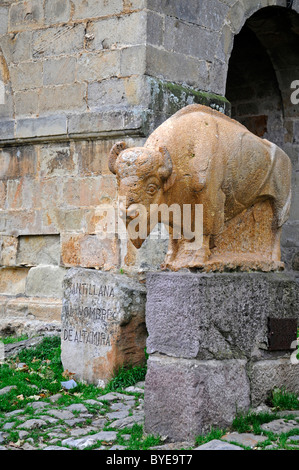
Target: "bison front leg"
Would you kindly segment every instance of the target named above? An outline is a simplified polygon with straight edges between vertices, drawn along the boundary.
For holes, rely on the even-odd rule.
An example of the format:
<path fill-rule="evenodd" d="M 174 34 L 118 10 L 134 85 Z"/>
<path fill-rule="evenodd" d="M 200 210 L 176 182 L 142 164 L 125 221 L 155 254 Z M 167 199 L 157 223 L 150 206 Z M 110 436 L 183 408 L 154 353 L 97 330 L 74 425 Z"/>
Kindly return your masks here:
<path fill-rule="evenodd" d="M 191 241 L 184 236 L 179 239 L 174 239 L 172 233 L 170 233 L 169 249 L 168 250 L 163 267 L 176 271 L 183 268 L 204 268 L 208 263 L 211 255 L 210 246 L 210 239 L 212 235 L 216 235 L 221 232 L 224 226 L 224 212 L 225 194 L 219 189 L 216 194 L 207 192 L 204 193 L 200 202 L 202 205 L 202 223 L 201 232 L 202 230 L 201 244 L 198 243 L 198 239 Z"/>
<path fill-rule="evenodd" d="M 194 247 L 191 242 L 183 237 L 180 239 L 176 239 L 170 238 L 169 243 L 168 251 L 164 262 L 161 267 L 164 269 L 170 269 L 174 271 L 178 271 L 179 269 L 196 267 L 203 268 L 208 260 L 210 255 L 210 250 L 209 246 L 210 242 L 210 236 L 203 236 L 203 241 L 202 245 L 200 249 Z"/>

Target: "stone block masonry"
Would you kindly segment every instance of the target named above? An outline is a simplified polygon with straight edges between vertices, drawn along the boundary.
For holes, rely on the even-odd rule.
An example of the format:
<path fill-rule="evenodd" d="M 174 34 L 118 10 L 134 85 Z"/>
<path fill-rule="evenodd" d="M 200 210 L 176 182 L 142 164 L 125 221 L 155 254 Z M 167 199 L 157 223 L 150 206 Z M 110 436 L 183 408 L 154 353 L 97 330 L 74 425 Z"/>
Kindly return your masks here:
<path fill-rule="evenodd" d="M 86 134 L 85 128 L 78 126 L 74 129 L 72 121 L 80 116 L 79 120 L 84 122 L 84 116 L 95 109 L 103 122 L 103 110 L 107 107 L 108 124 L 104 131 L 118 133 L 124 131 L 146 135 L 149 119 L 153 128 L 160 122 L 151 106 L 151 84 L 147 83 L 146 77 L 178 83 L 183 86 L 188 85 L 198 91 L 203 90 L 223 95 L 223 91 L 219 90 L 209 84 L 210 67 L 209 62 L 214 53 L 209 51 L 214 43 L 211 36 L 218 33 L 218 25 L 212 34 L 201 25 L 191 24 L 192 6 L 186 24 L 184 15 L 176 20 L 169 11 L 164 14 L 149 2 L 128 2 L 124 0 L 116 0 L 111 2 L 79 1 L 61 3 L 56 1 L 31 0 L 27 2 L 8 3 L 1 7 L 0 62 L 0 79 L 5 78 L 8 94 L 13 102 L 9 109 L 9 118 L 14 121 L 14 132 L 1 135 L 0 140 L 32 139 Z M 104 128 L 94 121 L 91 131 L 99 136 Z M 174 30 L 174 38 L 170 38 L 170 21 L 179 21 Z M 228 7 L 218 2 L 218 20 Z M 116 109 L 122 119 L 113 122 Z M 136 129 L 135 119 L 138 114 L 140 119 Z M 183 44 L 188 44 L 188 50 L 182 49 Z M 197 53 L 205 50 L 205 57 Z M 127 115 L 130 109 L 134 110 L 132 115 Z M 177 109 L 184 104 L 177 102 Z M 183 40 L 187 33 L 189 41 Z M 192 35 L 187 28 L 193 28 Z M 138 61 L 135 56 L 138 51 Z"/>
<path fill-rule="evenodd" d="M 242 273 L 200 274 L 183 272 L 177 273 L 152 273 L 147 276 L 146 324 L 148 332 L 147 351 L 150 355 L 145 390 L 145 421 L 146 431 L 154 434 L 167 435 L 172 440 L 182 438 L 187 440 L 199 434 L 207 432 L 213 427 L 229 427 L 237 412 L 243 412 L 265 403 L 272 390 L 276 387 L 285 389 L 295 393 L 299 393 L 298 364 L 292 363 L 291 358 L 296 342 L 299 308 L 299 286 L 292 276 L 278 273 Z M 270 319 L 280 320 L 279 331 L 273 331 L 270 327 Z M 271 338 L 276 333 L 281 343 L 274 348 Z M 288 326 L 291 322 L 291 332 Z"/>
<path fill-rule="evenodd" d="M 22 0 L 18 1 L 2 0 L 0 8 L 0 81 L 4 83 L 5 103 L 0 105 L 0 199 L 1 275 L 4 295 L 10 282 L 16 282 L 9 295 L 24 295 L 23 286 L 31 269 L 43 264 L 67 269 L 73 267 L 97 268 L 117 273 L 122 269 L 138 279 L 145 271 L 158 269 L 165 255 L 166 241 L 159 243 L 148 241 L 138 253 L 130 243 L 121 246 L 116 237 L 104 242 L 96 237 L 97 205 L 117 203 L 116 183 L 107 166 L 108 153 L 115 142 L 125 140 L 128 146 L 141 146 L 151 131 L 182 107 L 194 103 L 205 104 L 227 114 L 231 114 L 231 105 L 225 97 L 228 65 L 235 37 L 252 14 L 264 7 L 286 7 L 283 0 L 253 0 L 241 2 L 218 0 L 159 2 L 155 0 Z M 290 222 L 283 232 L 283 255 L 288 268 L 296 268 L 298 229 L 297 188 L 296 107 L 289 107 L 285 148 L 294 163 L 294 194 Z M 280 71 L 284 100 L 288 99 L 287 92 L 293 71 L 289 67 L 287 72 Z M 298 12 L 298 2 L 294 2 L 292 13 Z M 38 297 L 47 306 L 48 297 Z M 11 269 L 16 269 L 16 277 L 11 276 Z"/>

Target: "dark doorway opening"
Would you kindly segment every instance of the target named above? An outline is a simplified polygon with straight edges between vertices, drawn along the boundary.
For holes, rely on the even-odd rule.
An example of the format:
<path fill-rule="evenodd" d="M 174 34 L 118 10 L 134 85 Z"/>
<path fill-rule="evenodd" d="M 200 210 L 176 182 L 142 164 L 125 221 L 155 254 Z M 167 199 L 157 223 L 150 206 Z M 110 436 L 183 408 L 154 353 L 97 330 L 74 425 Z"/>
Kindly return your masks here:
<path fill-rule="evenodd" d="M 283 230 L 282 243 L 282 257 L 289 269 L 299 270 L 298 260 L 299 256 L 299 104 L 291 99 L 294 94 L 293 83 L 299 80 L 299 14 L 290 8 L 276 7 L 267 7 L 260 10 L 248 19 L 239 34 L 235 36 L 233 49 L 230 60 L 227 79 L 226 96 L 232 106 L 232 117 L 246 126 L 250 131 L 279 145 L 291 158 L 293 166 L 293 173 L 292 190 L 293 194 L 290 218 Z"/>

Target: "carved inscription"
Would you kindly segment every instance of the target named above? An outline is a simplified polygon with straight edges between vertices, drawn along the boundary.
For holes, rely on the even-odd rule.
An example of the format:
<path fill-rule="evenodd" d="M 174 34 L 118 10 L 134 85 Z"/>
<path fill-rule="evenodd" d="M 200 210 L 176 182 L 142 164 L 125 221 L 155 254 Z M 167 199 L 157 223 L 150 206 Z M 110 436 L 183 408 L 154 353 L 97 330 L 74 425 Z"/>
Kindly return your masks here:
<path fill-rule="evenodd" d="M 89 283 L 76 282 L 71 285 L 69 302 L 63 306 L 65 316 L 68 320 L 68 327 L 64 328 L 62 337 L 64 341 L 80 344 L 87 344 L 106 347 L 111 345 L 111 328 L 113 331 L 113 324 L 119 320 L 119 313 L 116 309 L 113 300 L 115 298 L 114 287 L 109 285 L 103 285 L 97 286 L 93 284 Z"/>
<path fill-rule="evenodd" d="M 113 310 L 109 308 L 108 309 L 96 307 L 87 306 L 83 307 L 79 306 L 75 306 L 69 305 L 71 306 L 65 306 L 65 313 L 70 316 L 75 316 L 80 317 L 89 318 L 93 320 L 104 320 L 102 321 L 111 320 L 117 320 L 119 314 Z"/>
<path fill-rule="evenodd" d="M 92 284 L 84 283 L 74 283 L 76 284 L 72 284 L 71 290 L 71 294 L 87 295 L 103 297 L 114 297 L 114 288 L 108 285 L 102 285 L 98 287 Z"/>
<path fill-rule="evenodd" d="M 64 341 L 71 341 L 79 343 L 92 344 L 96 346 L 111 346 L 110 337 L 105 334 L 106 333 L 100 332 L 92 332 L 94 331 L 89 332 L 86 330 L 79 330 L 79 331 L 71 329 L 64 329 L 63 336 Z"/>

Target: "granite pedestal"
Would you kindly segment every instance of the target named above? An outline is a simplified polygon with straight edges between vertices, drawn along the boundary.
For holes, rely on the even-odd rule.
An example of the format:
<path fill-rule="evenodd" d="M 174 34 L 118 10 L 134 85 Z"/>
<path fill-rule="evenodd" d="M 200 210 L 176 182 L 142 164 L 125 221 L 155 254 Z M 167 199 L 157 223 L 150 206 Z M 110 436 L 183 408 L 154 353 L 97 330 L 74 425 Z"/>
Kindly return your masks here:
<path fill-rule="evenodd" d="M 147 348 L 149 356 L 145 390 L 145 428 L 147 432 L 167 436 L 171 440 L 184 440 L 209 431 L 213 427 L 228 427 L 238 412 L 244 412 L 265 402 L 275 386 L 299 393 L 299 365 L 290 359 L 296 349 L 296 335 L 299 312 L 299 285 L 293 277 L 285 273 L 237 273 L 201 274 L 182 271 L 177 273 L 172 272 L 150 273 L 147 278 L 146 324 L 148 333 Z"/>

